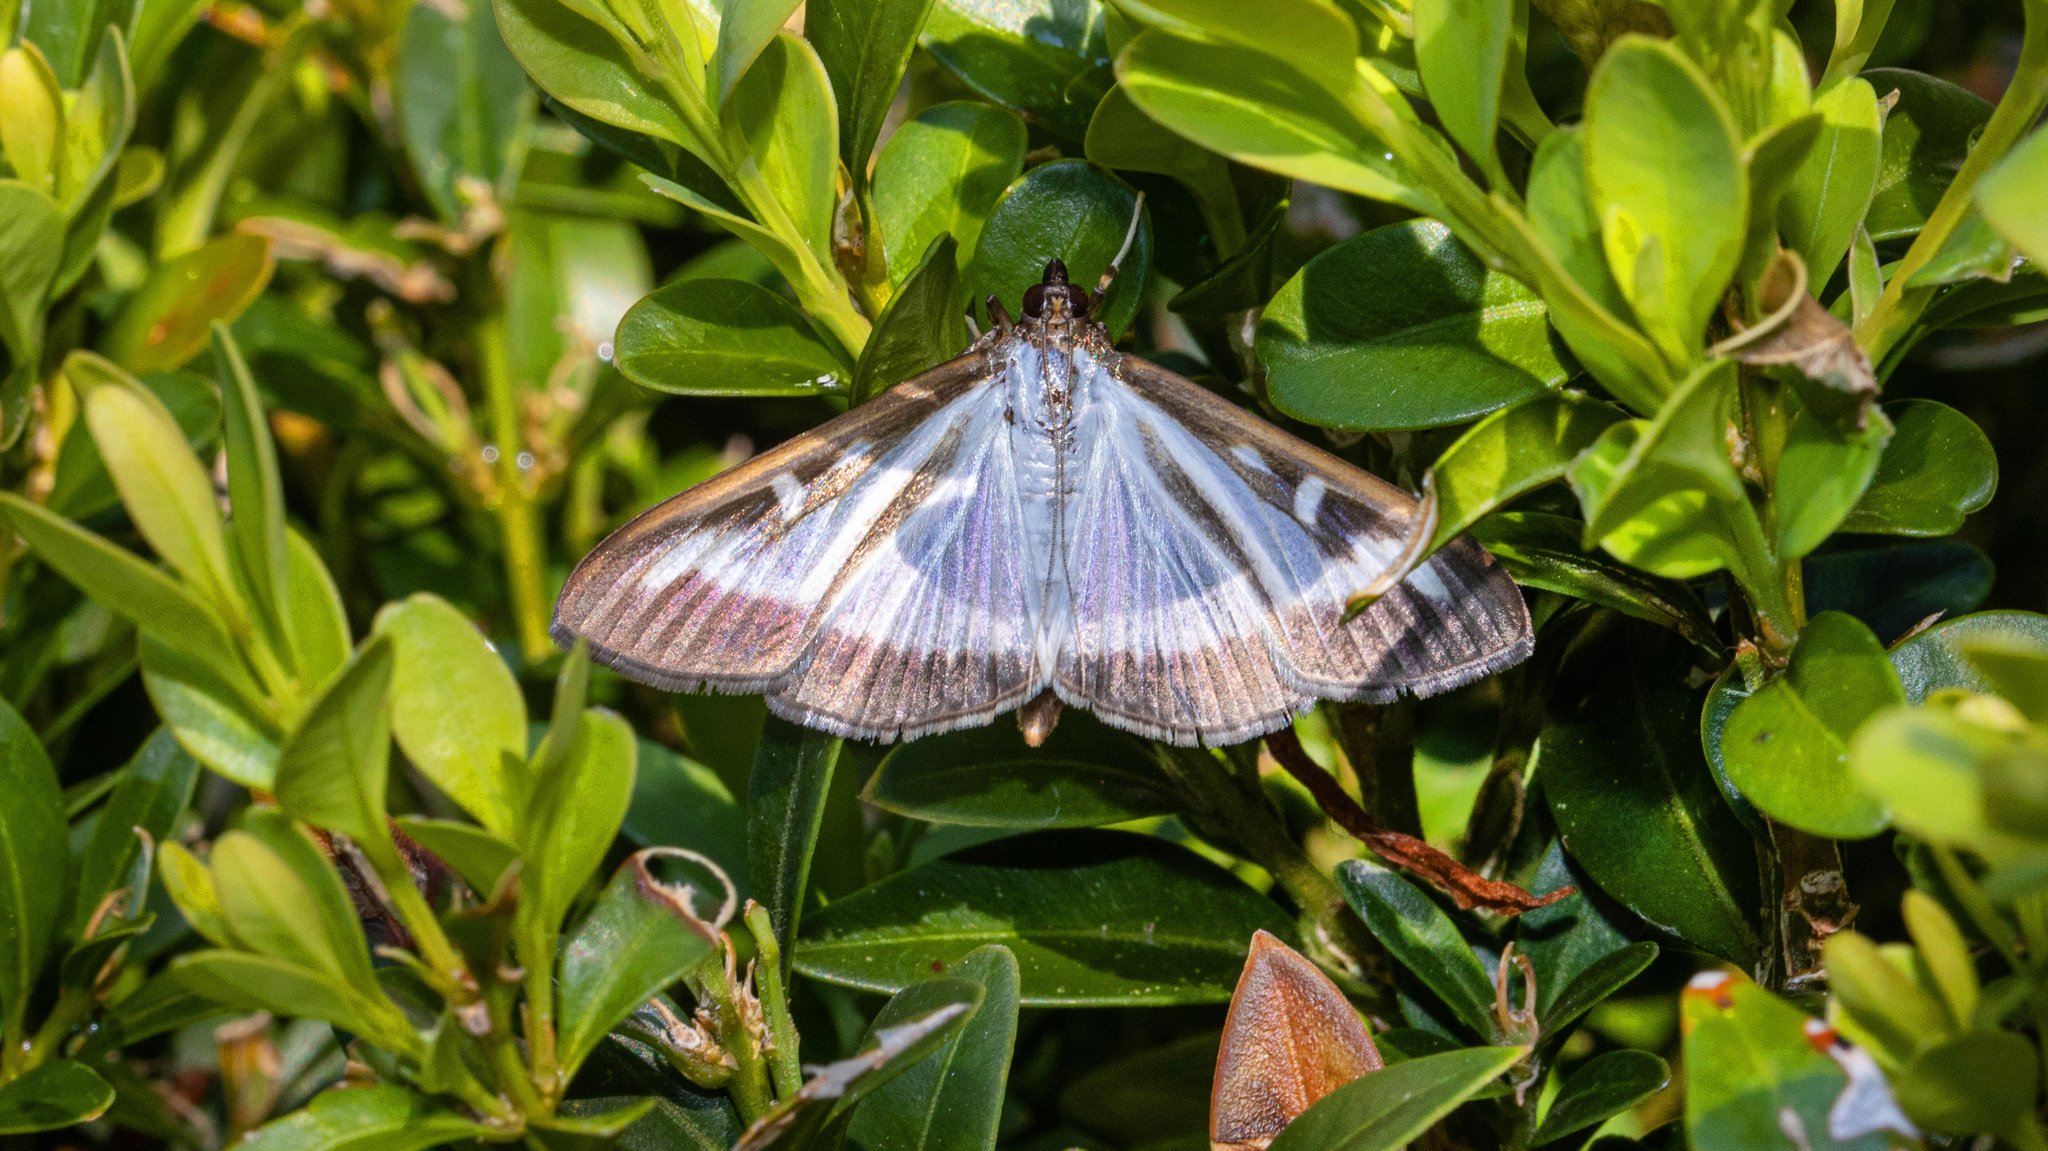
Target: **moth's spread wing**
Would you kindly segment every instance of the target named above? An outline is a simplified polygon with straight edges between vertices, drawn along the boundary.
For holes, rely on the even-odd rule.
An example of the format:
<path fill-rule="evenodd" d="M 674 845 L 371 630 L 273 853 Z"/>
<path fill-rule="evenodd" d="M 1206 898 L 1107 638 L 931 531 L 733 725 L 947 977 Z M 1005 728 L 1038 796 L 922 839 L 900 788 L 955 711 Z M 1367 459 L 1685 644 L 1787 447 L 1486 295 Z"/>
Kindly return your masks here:
<path fill-rule="evenodd" d="M 596 658 L 639 679 L 675 691 L 703 687 L 766 694 L 771 707 L 786 716 L 843 734 L 882 739 L 985 721 L 1030 690 L 1034 594 L 1021 575 L 1016 486 L 998 435 L 1003 408 L 998 382 L 987 377 L 984 357 L 970 353 L 662 504 L 615 533 L 577 567 L 558 601 L 554 629 L 559 638 L 588 637 Z"/>
<path fill-rule="evenodd" d="M 1285 434 L 1192 384 L 1143 361 L 1119 357 L 1101 380 L 1091 410 L 1094 465 L 1086 471 L 1066 538 L 1075 611 L 1075 686 L 1106 693 L 1101 709 L 1149 714 L 1169 732 L 1219 743 L 1276 728 L 1313 698 L 1386 700 L 1403 691 L 1424 695 L 1446 690 L 1510 665 L 1528 654 L 1531 628 L 1521 596 L 1482 548 L 1463 539 L 1441 551 L 1351 624 L 1342 623 L 1345 602 L 1394 562 L 1406 538 L 1416 503 L 1402 491 Z M 1118 548 L 1134 553 L 1122 567 L 1092 557 Z M 1122 670 L 1149 665 L 1166 683 Z M 1141 536 L 1119 544 L 1117 533 L 1136 530 Z"/>

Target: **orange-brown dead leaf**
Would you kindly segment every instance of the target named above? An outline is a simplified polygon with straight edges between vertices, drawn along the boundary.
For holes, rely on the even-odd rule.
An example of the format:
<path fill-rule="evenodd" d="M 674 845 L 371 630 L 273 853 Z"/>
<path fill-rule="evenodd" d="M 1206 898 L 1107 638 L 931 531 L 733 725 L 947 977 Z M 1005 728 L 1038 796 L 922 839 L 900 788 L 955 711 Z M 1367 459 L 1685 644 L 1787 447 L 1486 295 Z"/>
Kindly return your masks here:
<path fill-rule="evenodd" d="M 1263 1151 L 1286 1125 L 1329 1092 L 1384 1064 L 1365 1026 L 1339 990 L 1313 963 L 1267 932 L 1254 934 L 1247 962 L 1233 995 L 1220 1047 L 1212 1092 L 1210 1134 L 1213 1151 Z"/>

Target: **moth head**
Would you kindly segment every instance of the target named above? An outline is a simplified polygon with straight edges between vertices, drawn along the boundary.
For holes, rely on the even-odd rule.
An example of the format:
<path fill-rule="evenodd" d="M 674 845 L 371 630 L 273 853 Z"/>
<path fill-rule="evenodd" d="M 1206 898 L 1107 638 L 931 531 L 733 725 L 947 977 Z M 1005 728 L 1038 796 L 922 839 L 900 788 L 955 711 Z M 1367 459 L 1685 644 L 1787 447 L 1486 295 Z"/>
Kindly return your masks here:
<path fill-rule="evenodd" d="M 1064 262 L 1055 256 L 1046 266 L 1041 283 L 1026 290 L 1022 304 L 1023 318 L 1029 320 L 1084 320 L 1089 317 L 1091 306 L 1089 295 L 1085 290 L 1069 283 L 1067 270 Z"/>

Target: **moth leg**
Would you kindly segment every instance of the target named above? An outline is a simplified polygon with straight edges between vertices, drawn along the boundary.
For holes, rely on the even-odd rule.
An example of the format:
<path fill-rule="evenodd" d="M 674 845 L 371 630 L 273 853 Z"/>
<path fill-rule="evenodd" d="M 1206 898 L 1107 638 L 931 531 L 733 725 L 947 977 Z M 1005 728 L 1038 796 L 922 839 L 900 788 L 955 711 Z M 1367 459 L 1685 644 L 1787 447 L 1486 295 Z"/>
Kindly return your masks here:
<path fill-rule="evenodd" d="M 1131 219 L 1122 243 L 1116 255 L 1100 276 L 1096 285 L 1090 294 L 1090 315 L 1095 314 L 1106 292 L 1116 278 L 1122 262 L 1128 255 L 1134 245 L 1142 218 L 1144 203 L 1144 193 L 1140 190 L 1136 195 Z"/>
<path fill-rule="evenodd" d="M 1006 308 L 996 294 L 992 293 L 986 297 L 986 306 L 998 337 L 1006 336 L 1013 325 L 1013 321 Z"/>

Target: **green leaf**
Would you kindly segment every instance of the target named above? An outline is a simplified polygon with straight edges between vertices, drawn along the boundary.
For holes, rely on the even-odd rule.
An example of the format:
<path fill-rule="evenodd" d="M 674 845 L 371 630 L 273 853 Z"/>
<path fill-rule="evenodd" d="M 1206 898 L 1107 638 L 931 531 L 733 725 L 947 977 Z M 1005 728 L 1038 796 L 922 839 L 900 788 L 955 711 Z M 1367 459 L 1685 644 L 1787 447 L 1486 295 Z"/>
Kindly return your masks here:
<path fill-rule="evenodd" d="M 1753 842 L 1721 799 L 1696 738 L 1699 697 L 1684 686 L 1690 658 L 1672 639 L 1644 635 L 1640 626 L 1621 629 L 1611 641 L 1582 650 L 1557 680 L 1571 688 L 1539 738 L 1533 765 L 1566 849 L 1600 888 L 1632 911 L 1695 946 L 1739 964 L 1750 963 L 1760 946 L 1752 918 L 1760 904 Z"/>
<path fill-rule="evenodd" d="M 1393 870 L 1371 859 L 1358 859 L 1341 865 L 1338 876 L 1346 901 L 1364 921 L 1370 934 L 1400 963 L 1441 999 L 1462 1023 L 1481 1038 L 1490 1039 L 1497 1035 L 1493 979 L 1448 915 L 1425 892 Z"/>
<path fill-rule="evenodd" d="M 1572 461 L 1623 415 L 1617 409 L 1574 392 L 1555 391 L 1483 417 L 1440 454 L 1432 468 L 1439 520 L 1428 545 L 1433 551 L 1469 529 L 1483 517 L 1528 491 L 1563 478 Z"/>
<path fill-rule="evenodd" d="M 1105 35 L 1103 6 L 1096 0 L 1020 0 L 940 0 L 926 19 L 921 40 L 926 49 L 966 85 L 993 101 L 1028 116 L 1056 135 L 1075 142 L 1082 140 L 1090 114 L 1112 82 Z"/>
<path fill-rule="evenodd" d="M 460 7 L 414 6 L 406 18 L 391 79 L 393 108 L 405 150 L 423 191 L 445 224 L 460 225 L 469 206 L 463 184 L 473 181 L 490 188 L 499 185 L 531 111 L 526 76 L 501 39 L 493 4 L 479 1 Z"/>
<path fill-rule="evenodd" d="M 1020 313 L 1023 292 L 1039 282 L 1050 258 L 1063 259 L 1073 284 L 1091 286 L 1121 248 L 1137 207 L 1136 192 L 1108 172 L 1082 160 L 1062 160 L 1035 166 L 1009 187 L 991 214 L 981 234 L 968 279 L 974 299 L 998 295 L 1014 316 Z M 1119 337 L 1135 319 L 1150 273 L 1154 247 L 1149 216 L 1140 219 L 1136 238 L 1095 318 L 1107 326 L 1113 339 Z"/>
<path fill-rule="evenodd" d="M 281 746 L 274 789 L 280 806 L 292 816 L 327 831 L 341 833 L 354 840 L 383 874 L 401 874 L 405 868 L 388 829 L 386 804 L 391 728 L 387 705 L 395 660 L 388 635 L 371 639 L 315 701 Z"/>
<path fill-rule="evenodd" d="M 137 989 L 114 1005 L 105 1019 L 107 1039 L 120 1044 L 131 1044 L 224 1014 L 226 1009 L 189 988 L 175 972 L 164 970 L 152 976 Z"/>
<path fill-rule="evenodd" d="M 842 1142 L 848 1111 L 868 1093 L 888 1083 L 930 1055 L 976 1010 L 984 991 L 980 985 L 963 980 L 942 978 L 925 981 L 906 989 L 884 1005 L 860 1051 L 851 1058 L 816 1068 L 798 1093 L 786 1098 L 765 1115 L 734 1147 L 734 1151 L 786 1151 L 822 1145 L 837 1146 Z"/>
<path fill-rule="evenodd" d="M 1586 964 L 1569 982 L 1556 992 L 1555 998 L 1538 1013 L 1541 1029 L 1547 1043 L 1560 1038 L 1562 1030 L 1605 1000 L 1617 993 L 1649 967 L 1661 951 L 1655 942 L 1641 941 L 1614 950 Z"/>
<path fill-rule="evenodd" d="M 227 946 L 228 934 L 211 871 L 180 843 L 173 840 L 161 843 L 156 860 L 157 874 L 166 894 L 183 917 L 202 937 L 219 946 Z"/>
<path fill-rule="evenodd" d="M 623 823 L 622 833 L 639 846 L 683 846 L 711 857 L 725 871 L 743 897 L 749 893 L 746 821 L 738 803 L 716 770 L 644 738 L 639 741 L 639 758 L 633 797 Z"/>
<path fill-rule="evenodd" d="M 1141 111 L 1121 85 L 1106 93 L 1090 119 L 1084 153 L 1090 161 L 1114 169 L 1162 174 L 1179 181 L 1195 198 L 1220 254 L 1229 255 L 1244 231 L 1239 199 L 1228 163 L 1217 154 L 1164 130 Z"/>
<path fill-rule="evenodd" d="M 1826 541 L 1857 504 L 1875 474 L 1894 429 L 1882 412 L 1866 413 L 1861 427 L 1833 419 L 1810 405 L 1795 412 L 1781 448 L 1773 491 L 1778 555 L 1788 559 L 1805 557 Z"/>
<path fill-rule="evenodd" d="M 17 187 L 48 195 L 58 191 L 60 166 L 65 162 L 65 111 L 63 90 L 44 55 L 33 41 L 27 41 L 0 52 L 0 107 L 5 107 L 8 123 L 0 135 L 0 153 L 22 184 Z M 62 221 L 57 221 L 53 240 L 61 235 Z"/>
<path fill-rule="evenodd" d="M 1351 430 L 1408 429 L 1458 423 L 1533 397 L 1561 383 L 1569 375 L 1551 344 L 1542 301 L 1518 280 L 1489 269 L 1435 220 L 1419 220 L 1381 227 L 1317 255 L 1280 289 L 1262 314 L 1257 337 L 1258 356 L 1269 368 L 1272 400 L 1281 410 L 1312 423 Z M 1432 382 L 1426 389 L 1414 385 L 1424 376 Z"/>
<path fill-rule="evenodd" d="M 352 647 L 349 624 L 337 585 L 312 543 L 294 529 L 286 528 L 286 572 L 284 612 L 302 684 L 312 689 L 324 684 L 349 657 Z"/>
<path fill-rule="evenodd" d="M 1893 646 L 1889 655 L 1901 678 L 1908 699 L 1916 705 L 1941 688 L 1962 688 L 1983 693 L 1996 689 L 1969 661 L 1971 648 L 1995 643 L 2019 651 L 2048 654 L 2048 616 L 2022 611 L 1985 611 L 1944 620 Z"/>
<path fill-rule="evenodd" d="M 1850 79 L 1818 95 L 1813 108 L 1824 118 L 1819 140 L 1794 176 L 1776 211 L 1783 242 L 1803 258 L 1815 290 L 1827 282 L 1846 254 L 1871 200 L 1878 178 L 1883 117 L 1875 91 L 1865 79 Z"/>
<path fill-rule="evenodd" d="M 4 383 L 5 404 L 0 406 L 0 444 L 11 444 L 19 432 L 27 412 L 28 387 L 39 371 L 44 331 L 44 309 L 62 259 L 62 218 L 59 207 L 47 194 L 15 181 L 0 181 L 0 347 L 9 353 L 14 378 Z"/>
<path fill-rule="evenodd" d="M 635 53 L 615 37 L 627 34 L 615 22 L 610 29 L 596 21 L 592 5 L 563 3 L 558 0 L 495 0 L 497 22 L 504 43 L 536 86 L 567 107 L 602 124 L 687 147 L 695 147 L 695 133 L 636 65 Z"/>
<path fill-rule="evenodd" d="M 519 858 L 515 846 L 472 824 L 417 816 L 399 816 L 395 819 L 399 829 L 448 865 L 476 892 L 494 892 L 506 869 Z"/>
<path fill-rule="evenodd" d="M 726 101 L 741 78 L 775 39 L 785 23 L 801 4 L 801 0 L 726 0 L 720 7 L 717 47 L 711 63 L 716 82 L 714 95 L 719 104 Z"/>
<path fill-rule="evenodd" d="M 1805 1031 L 1807 1015 L 1739 976 L 1719 972 L 1700 975 L 1681 997 L 1684 1031 L 1683 1065 L 1685 1069 L 1684 1123 L 1689 1145 L 1697 1147 L 1737 1146 L 1793 1151 L 1797 1145 L 1784 1133 L 1792 1123 L 1818 1147 L 1850 1151 L 1883 1151 L 1893 1144 L 1880 1132 L 1849 1143 L 1822 1140 L 1829 1130 L 1828 1114 L 1848 1084 L 1843 1070 L 1827 1055 L 1815 1049 Z"/>
<path fill-rule="evenodd" d="M 1176 1140 L 1167 1146 L 1199 1146 L 1207 1142 L 1209 1111 L 1221 1032 L 1211 1029 L 1113 1058 L 1075 1076 L 1059 1094 L 1060 1115 L 1119 1146 L 1143 1146 L 1155 1140 Z"/>
<path fill-rule="evenodd" d="M 62 796 L 53 766 L 28 725 L 13 708 L 0 701 L 0 793 L 8 797 L 0 806 L 0 1019 L 12 1035 L 25 1023 L 29 996 L 35 988 L 63 917 L 72 881 Z"/>
<path fill-rule="evenodd" d="M 954 240 L 949 236 L 939 236 L 886 306 L 859 358 L 854 377 L 853 399 L 858 403 L 961 354 L 968 342 Z"/>
<path fill-rule="evenodd" d="M 1985 765 L 2019 750 L 2017 736 L 1969 721 L 1949 708 L 1931 706 L 1917 709 L 1900 708 L 1878 714 L 1859 728 L 1850 746 L 1849 765 L 1860 788 L 1890 810 L 1893 825 L 1904 832 L 1936 844 L 1965 848 L 1995 865 L 2033 859 L 2039 852 L 2039 842 L 1999 827 L 1987 801 Z"/>
<path fill-rule="evenodd" d="M 1938 250 L 1907 279 L 1906 286 L 1912 288 L 1939 286 L 1985 279 L 2007 281 L 2013 275 L 2018 256 L 2011 243 L 1996 231 L 1980 212 L 1969 212 L 1951 231 Z"/>
<path fill-rule="evenodd" d="M 245 830 L 228 831 L 215 843 L 210 860 L 221 911 L 229 934 L 241 947 L 300 967 L 357 990 L 376 995 L 367 944 L 343 883 L 324 853 L 303 832 L 274 810 L 252 810 L 245 821 Z"/>
<path fill-rule="evenodd" d="M 1410 1060 L 1368 1074 L 1328 1094 L 1289 1124 L 1271 1144 L 1271 1151 L 1398 1151 L 1426 1132 L 1461 1103 L 1473 1097 L 1526 1054 L 1523 1048 L 1488 1047 L 1445 1052 Z"/>
<path fill-rule="evenodd" d="M 1825 612 L 1813 618 L 1799 636 L 1787 673 L 1769 682 L 1734 708 L 1723 732 L 1720 749 L 1727 776 L 1756 806 L 1777 820 L 1814 834 L 1836 838 L 1861 838 L 1876 834 L 1887 824 L 1883 807 L 1857 788 L 1848 765 L 1848 745 L 1857 728 L 1874 713 L 1905 701 L 1905 693 L 1880 641 L 1864 625 L 1846 614 Z"/>
<path fill-rule="evenodd" d="M 282 484 L 275 450 L 257 388 L 226 325 L 217 322 L 213 329 L 217 379 L 222 397 L 223 437 L 228 459 L 227 471 L 234 555 L 260 620 L 264 621 L 284 649 L 277 653 L 299 663 L 284 604 L 290 584 Z"/>
<path fill-rule="evenodd" d="M 1156 27 L 1139 34 L 1119 57 L 1118 83 L 1145 114 L 1178 135 L 1238 162 L 1428 213 L 1434 204 L 1371 136 L 1345 92 L 1333 93 L 1295 63 L 1240 44 L 1205 42 Z"/>
<path fill-rule="evenodd" d="M 120 778 L 92 821 L 77 867 L 77 883 L 67 936 L 81 939 L 90 919 L 105 897 L 131 881 L 130 873 L 145 851 L 138 829 L 156 844 L 169 838 L 192 798 L 200 765 L 180 747 L 168 728 L 158 728 L 120 771 Z M 129 917 L 141 911 L 146 891 L 130 891 L 128 898 Z"/>
<path fill-rule="evenodd" d="M 839 157 L 858 182 L 866 177 L 868 162 L 934 0 L 811 0 L 805 10 L 804 31 L 827 71 L 839 108 Z M 971 252 L 971 236 L 961 240 Z"/>
<path fill-rule="evenodd" d="M 786 31 L 770 38 L 724 104 L 723 118 L 730 132 L 737 132 L 768 190 L 821 267 L 835 269 L 832 239 L 838 138 L 837 112 L 829 79 L 815 51 L 804 39 Z M 748 6 L 759 8 L 763 0 L 748 0 Z"/>
<path fill-rule="evenodd" d="M 245 787 L 268 789 L 273 783 L 282 730 L 268 710 L 254 699 L 245 674 L 236 666 L 230 678 L 206 661 L 220 658 L 220 649 L 202 649 L 204 656 L 144 632 L 137 644 L 144 686 L 155 709 L 183 746 L 204 766 Z"/>
<path fill-rule="evenodd" d="M 1724 647 L 1713 619 L 1697 595 L 1683 583 L 1653 576 L 1597 553 L 1588 553 L 1579 545 L 1583 526 L 1578 520 L 1537 512 L 1502 512 L 1484 518 L 1473 527 L 1472 534 L 1502 565 L 1518 584 L 1577 598 L 1674 630 L 1706 652 L 1719 656 Z"/>
<path fill-rule="evenodd" d="M 1508 0 L 1418 0 L 1413 11 L 1416 64 L 1431 104 L 1449 136 L 1489 174 L 1489 182 L 1498 186 L 1500 179 L 1495 140 L 1514 29 L 1514 5 Z"/>
<path fill-rule="evenodd" d="M 719 899 L 724 893 L 714 889 L 699 896 L 692 886 L 665 881 L 654 873 L 653 862 L 667 853 L 661 848 L 634 854 L 614 875 L 590 911 L 565 942 L 560 962 L 560 1052 L 565 1075 L 572 1074 L 606 1034 L 652 997 L 672 985 L 713 952 L 716 926 L 692 905 L 696 899 Z"/>
<path fill-rule="evenodd" d="M 848 1133 L 863 1146 L 905 1151 L 989 1151 L 996 1143 L 1018 1024 L 1019 967 L 1016 958 L 1005 948 L 995 944 L 972 951 L 946 973 L 949 979 L 977 984 L 984 990 L 978 1010 L 934 1052 L 889 1082 L 869 1091 L 856 1110 Z M 885 1007 L 874 1023 L 878 1029 L 892 1009 Z"/>
<path fill-rule="evenodd" d="M 2048 223 L 2039 209 L 2038 193 L 2048 182 L 2048 132 L 2037 129 L 1987 172 L 1974 189 L 1975 200 L 1983 217 L 1998 233 L 2038 265 L 2048 264 Z"/>
<path fill-rule="evenodd" d="M 1982 994 L 1982 986 L 1976 971 L 1971 942 L 1940 901 L 1923 890 L 1912 888 L 1903 896 L 1901 909 L 1909 934 L 1933 984 L 1939 990 L 1953 1020 L 1965 1025 L 1976 1017 Z"/>
<path fill-rule="evenodd" d="M 1585 163 L 1608 264 L 1642 327 L 1674 365 L 1697 361 L 1704 331 L 1739 261 L 1745 230 L 1746 190 L 1734 127 L 1704 75 L 1670 43 L 1631 36 L 1615 42 L 1597 66 L 1586 95 Z"/>
<path fill-rule="evenodd" d="M 87 424 L 131 519 L 152 548 L 226 619 L 244 616 L 241 594 L 230 571 L 223 530 L 212 483 L 190 449 L 174 417 L 150 391 L 113 364 L 90 353 L 77 353 L 67 360 L 64 373 L 80 396 Z"/>
<path fill-rule="evenodd" d="M 1927 537 L 1948 535 L 1960 529 L 1966 516 L 1986 506 L 1997 487 L 1997 463 L 1990 441 L 1974 421 L 1951 407 L 1929 400 L 1907 400 L 1884 406 L 1895 430 L 1862 497 L 1839 527 L 1843 531 Z"/>
<path fill-rule="evenodd" d="M 412 1034 L 387 1000 L 374 999 L 327 973 L 280 958 L 241 951 L 210 949 L 178 955 L 168 969 L 171 976 L 191 993 L 220 1006 L 241 1011 L 267 1011 L 282 1017 L 319 1019 L 388 1044 L 399 1034 Z"/>
<path fill-rule="evenodd" d="M 1974 610 L 1990 592 L 1994 573 L 1988 556 L 1972 545 L 1951 541 L 1912 541 L 1872 547 L 1826 550 L 1808 558 L 1803 565 L 1808 611 L 1841 610 L 1861 618 L 1881 637 L 1896 641 L 1938 614 L 1951 617 Z"/>
<path fill-rule="evenodd" d="M 1880 1053 L 1902 1063 L 1928 1042 L 1952 1030 L 1952 1022 L 1944 1006 L 1911 965 L 1896 963 L 1881 945 L 1853 930 L 1831 936 L 1824 947 L 1837 1008 Z"/>
<path fill-rule="evenodd" d="M 247 1134 L 237 1146 L 244 1151 L 419 1151 L 488 1134 L 489 1129 L 402 1086 L 382 1083 L 322 1091 L 301 1109 Z"/>
<path fill-rule="evenodd" d="M 666 1062 L 646 1047 L 616 1038 L 597 1047 L 572 1086 L 572 1097 L 562 1104 L 563 1112 L 574 1115 L 593 1109 L 609 1110 L 651 1098 L 655 1108 L 619 1137 L 615 1145 L 623 1151 L 729 1151 L 746 1127 L 725 1092 L 699 1089 L 675 1073 Z"/>
<path fill-rule="evenodd" d="M 1143 835 L 1097 831 L 1062 831 L 1009 838 L 913 868 L 837 901 L 809 917 L 796 958 L 796 969 L 817 979 L 865 989 L 895 992 L 929 974 L 935 962 L 949 969 L 979 945 L 1001 943 L 1015 952 L 1021 971 L 1021 1002 L 1028 1005 L 1099 1006 L 1225 1002 L 1243 963 L 1243 940 L 1261 928 L 1289 940 L 1295 935 L 1277 906 L 1214 865 L 1177 846 Z"/>
<path fill-rule="evenodd" d="M 595 875 L 618 832 L 631 797 L 637 761 L 637 744 L 630 725 L 618 715 L 596 708 L 558 721 L 550 730 L 550 742 L 567 737 L 562 725 L 581 726 L 565 756 L 552 766 L 545 762 L 548 745 L 543 744 L 522 844 L 521 915 L 547 925 L 559 924 L 583 886 Z"/>
<path fill-rule="evenodd" d="M 2009 1132 L 2022 1123 L 2032 1130 L 2034 1103 L 2039 1084 L 2039 1055 L 2034 1044 L 2024 1037 L 2005 1030 L 1975 1028 L 1937 1040 L 1920 1051 L 1893 1081 L 1897 1100 L 1910 1119 L 1931 1131 L 1958 1135 Z"/>
<path fill-rule="evenodd" d="M 672 283 L 644 297 L 626 314 L 617 331 L 616 364 L 624 375 L 644 386 L 672 393 L 696 395 L 809 395 L 843 386 L 847 370 L 799 311 L 773 292 L 745 280 L 695 279 Z"/>
<path fill-rule="evenodd" d="M 1670 1080 L 1670 1068 L 1659 1056 L 1640 1050 L 1613 1050 L 1588 1060 L 1565 1079 L 1530 1143 L 1538 1147 L 1593 1126 L 1631 1108 L 1663 1090 Z"/>
<path fill-rule="evenodd" d="M 1946 80 L 1903 69 L 1880 68 L 1866 72 L 1863 78 L 1881 98 L 1897 91 L 1898 102 L 1885 114 L 1876 186 L 1863 223 L 1874 241 L 1881 243 L 1911 236 L 1918 232 L 1955 177 L 1992 110 L 1992 105 L 1973 93 Z"/>
<path fill-rule="evenodd" d="M 843 740 L 772 716 L 765 721 L 753 761 L 746 800 L 748 865 L 747 871 L 754 898 L 768 909 L 787 969 L 807 890 L 812 859 L 818 843 L 833 774 L 843 746 Z"/>
<path fill-rule="evenodd" d="M 1629 946 L 1627 930 L 1631 925 L 1625 911 L 1596 899 L 1591 883 L 1574 867 L 1558 841 L 1552 837 L 1528 886 L 1531 890 L 1550 891 L 1571 883 L 1580 891 L 1553 904 L 1525 912 L 1517 919 L 1514 939 L 1517 951 L 1529 958 L 1537 977 L 1536 1008 L 1545 1041 L 1558 1038 L 1563 1022 L 1552 1023 L 1553 1005 L 1582 973 Z"/>
<path fill-rule="evenodd" d="M 133 373 L 179 368 L 207 345 L 214 321 L 230 321 L 241 315 L 267 284 L 274 268 L 268 239 L 251 234 L 229 233 L 153 268 L 145 283 L 131 296 L 100 343 L 108 359 Z"/>
<path fill-rule="evenodd" d="M 873 199 L 892 282 L 902 283 L 940 235 L 951 234 L 957 242 L 956 258 L 963 271 L 972 262 L 985 223 L 1006 188 L 1021 174 L 1027 134 L 1022 120 L 1013 112 L 970 101 L 949 101 L 927 109 L 895 131 L 875 161 Z"/>
<path fill-rule="evenodd" d="M 0 1086 L 0 1136 L 57 1130 L 97 1119 L 115 1102 L 115 1090 L 87 1065 L 68 1059 L 45 1063 Z"/>
<path fill-rule="evenodd" d="M 508 841 L 517 839 L 517 815 L 524 802 L 504 763 L 524 759 L 527 738 L 525 701 L 509 669 L 466 617 L 445 601 L 429 594 L 418 594 L 380 610 L 373 631 L 390 638 L 393 657 L 390 725 L 404 754 L 432 782 L 492 833 Z"/>
<path fill-rule="evenodd" d="M 870 779 L 861 797 L 882 809 L 929 822 L 974 826 L 1037 829 L 1097 826 L 1171 812 L 1176 801 L 1143 743 L 1079 713 L 1067 714 L 1040 748 L 1027 747 L 1020 731 L 1010 724 L 997 724 L 916 740 L 891 750 Z"/>

